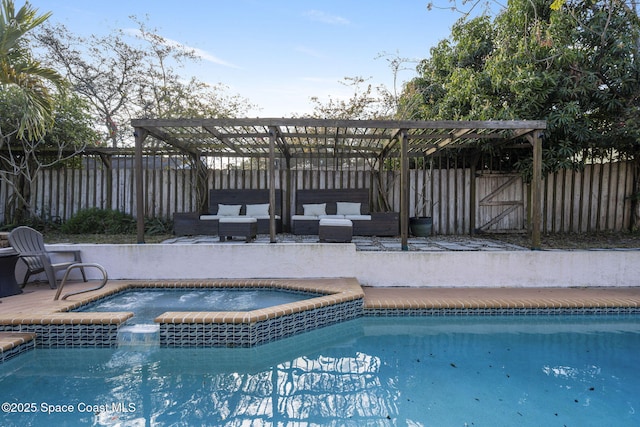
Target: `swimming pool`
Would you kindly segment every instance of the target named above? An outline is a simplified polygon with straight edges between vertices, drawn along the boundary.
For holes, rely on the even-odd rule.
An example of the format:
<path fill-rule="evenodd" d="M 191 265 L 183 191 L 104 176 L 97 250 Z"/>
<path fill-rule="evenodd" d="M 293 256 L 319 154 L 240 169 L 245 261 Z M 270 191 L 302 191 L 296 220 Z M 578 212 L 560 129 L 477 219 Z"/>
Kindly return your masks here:
<path fill-rule="evenodd" d="M 250 311 L 273 306 L 301 301 L 319 296 L 317 293 L 304 292 L 276 289 L 211 288 L 207 289 L 171 288 L 146 288 L 129 290 L 112 295 L 74 310 L 80 312 L 108 312 L 129 311 L 134 312 L 134 316 L 126 323 L 133 324 L 146 324 L 153 323 L 155 318 L 165 312 L 197 312 Z"/>
<path fill-rule="evenodd" d="M 601 425 L 634 426 L 640 424 L 640 371 L 636 368 L 640 345 L 640 315 L 620 316 L 583 316 L 360 318 L 254 348 L 196 348 L 35 350 L 0 365 L 0 386 L 5 404 L 0 419 L 2 426 L 43 425 L 183 425 L 253 426 L 274 425 L 420 426 L 509 425 L 530 426 L 553 425 Z"/>

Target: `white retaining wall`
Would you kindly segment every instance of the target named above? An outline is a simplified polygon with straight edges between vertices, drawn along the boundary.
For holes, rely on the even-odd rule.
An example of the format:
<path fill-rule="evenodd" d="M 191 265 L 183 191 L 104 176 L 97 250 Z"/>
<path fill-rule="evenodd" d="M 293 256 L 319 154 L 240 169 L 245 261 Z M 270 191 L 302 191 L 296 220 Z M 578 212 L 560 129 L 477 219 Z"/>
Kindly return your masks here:
<path fill-rule="evenodd" d="M 365 286 L 454 287 L 566 287 L 605 286 L 640 286 L 640 250 L 554 251 L 536 251 L 402 252 L 398 251 L 380 252 L 356 251 L 354 244 L 256 243 L 249 244 L 230 242 L 223 244 L 151 244 L 109 245 L 79 244 L 50 246 L 59 249 L 81 249 L 84 262 L 99 263 L 107 269 L 110 279 L 160 280 L 183 279 L 247 278 L 292 278 L 355 277 Z M 102 278 L 95 268 L 86 270 L 90 278 Z M 17 275 L 20 281 L 23 275 L 18 264 Z"/>

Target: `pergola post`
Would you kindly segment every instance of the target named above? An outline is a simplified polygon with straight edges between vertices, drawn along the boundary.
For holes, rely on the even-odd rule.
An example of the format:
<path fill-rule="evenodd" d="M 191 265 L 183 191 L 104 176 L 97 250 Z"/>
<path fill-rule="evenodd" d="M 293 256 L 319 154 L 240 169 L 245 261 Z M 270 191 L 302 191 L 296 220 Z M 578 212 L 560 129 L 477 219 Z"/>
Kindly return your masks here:
<path fill-rule="evenodd" d="M 293 188 L 291 176 L 292 175 L 291 168 L 291 160 L 290 156 L 285 156 L 285 191 L 282 192 L 283 202 L 284 200 L 283 213 L 283 225 L 285 228 L 285 230 L 290 230 L 291 224 L 290 219 L 292 214 L 291 199 L 292 190 Z"/>
<path fill-rule="evenodd" d="M 477 211 L 476 207 L 477 199 L 476 166 L 475 156 L 470 166 L 470 182 L 469 205 L 469 234 L 472 236 L 476 234 L 476 219 Z"/>
<path fill-rule="evenodd" d="M 408 147 L 408 133 L 406 129 L 402 129 L 400 132 L 401 136 L 401 151 L 400 155 L 401 163 L 400 206 L 400 221 L 401 247 L 403 251 L 408 251 L 409 209 L 409 198 L 410 194 L 409 187 L 409 170 Z"/>
<path fill-rule="evenodd" d="M 196 201 L 198 212 L 206 212 L 209 204 L 208 201 L 208 192 L 207 183 L 208 171 L 200 153 L 189 153 L 195 170 L 195 186 L 197 197 Z"/>
<path fill-rule="evenodd" d="M 276 230 L 275 215 L 276 193 L 275 184 L 276 180 L 275 167 L 275 149 L 276 129 L 274 126 L 270 126 L 269 131 L 269 184 L 270 224 L 269 228 L 270 232 L 270 243 L 276 243 Z"/>
<path fill-rule="evenodd" d="M 145 243 L 144 236 L 144 232 L 145 226 L 144 221 L 145 211 L 144 204 L 145 196 L 144 198 L 143 166 L 143 144 L 149 132 L 142 128 L 136 127 L 134 128 L 135 146 L 135 175 L 136 197 L 136 208 L 137 230 L 137 243 L 141 244 Z"/>
<path fill-rule="evenodd" d="M 531 187 L 531 249 L 540 249 L 541 245 L 542 205 L 542 139 L 539 131 L 534 131 L 528 138 L 533 146 L 533 169 Z"/>

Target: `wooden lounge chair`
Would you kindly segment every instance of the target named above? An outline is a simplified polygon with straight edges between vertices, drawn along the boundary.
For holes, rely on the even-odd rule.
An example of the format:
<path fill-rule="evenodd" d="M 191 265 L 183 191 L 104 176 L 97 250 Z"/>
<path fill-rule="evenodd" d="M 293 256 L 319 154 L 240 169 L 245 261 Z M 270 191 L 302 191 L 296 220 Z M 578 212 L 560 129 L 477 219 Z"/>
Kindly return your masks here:
<path fill-rule="evenodd" d="M 56 271 L 65 270 L 70 266 L 77 263 L 82 263 L 80 252 L 79 250 L 47 250 L 45 247 L 43 237 L 41 233 L 29 227 L 22 226 L 16 228 L 10 232 L 8 239 L 10 244 L 19 255 L 20 259 L 25 263 L 27 270 L 21 286 L 23 288 L 32 274 L 44 272 L 52 289 L 57 288 L 56 275 Z M 73 260 L 60 262 L 52 262 L 51 254 L 69 254 L 73 256 Z M 84 282 L 87 281 L 84 268 L 80 268 Z"/>

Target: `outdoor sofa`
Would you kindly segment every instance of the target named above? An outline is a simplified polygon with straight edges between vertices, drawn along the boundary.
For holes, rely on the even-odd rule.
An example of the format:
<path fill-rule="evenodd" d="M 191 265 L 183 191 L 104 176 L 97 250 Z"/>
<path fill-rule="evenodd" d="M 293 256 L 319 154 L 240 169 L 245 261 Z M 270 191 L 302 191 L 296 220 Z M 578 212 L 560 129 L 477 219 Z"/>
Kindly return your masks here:
<path fill-rule="evenodd" d="M 270 189 L 226 189 L 224 190 L 209 190 L 209 211 L 205 213 L 174 213 L 174 234 L 178 236 L 191 235 L 218 235 L 219 218 L 223 217 L 228 218 L 232 217 L 245 218 L 252 217 L 257 219 L 257 234 L 270 234 Z M 275 190 L 275 211 L 276 233 L 282 232 L 282 190 Z"/>
<path fill-rule="evenodd" d="M 370 212 L 369 189 L 327 189 L 325 190 L 300 190 L 296 191 L 295 213 L 291 218 L 291 229 L 293 234 L 300 235 L 319 235 L 319 221 L 324 218 L 349 219 L 353 224 L 353 235 L 370 236 L 395 236 L 399 234 L 399 212 Z"/>

